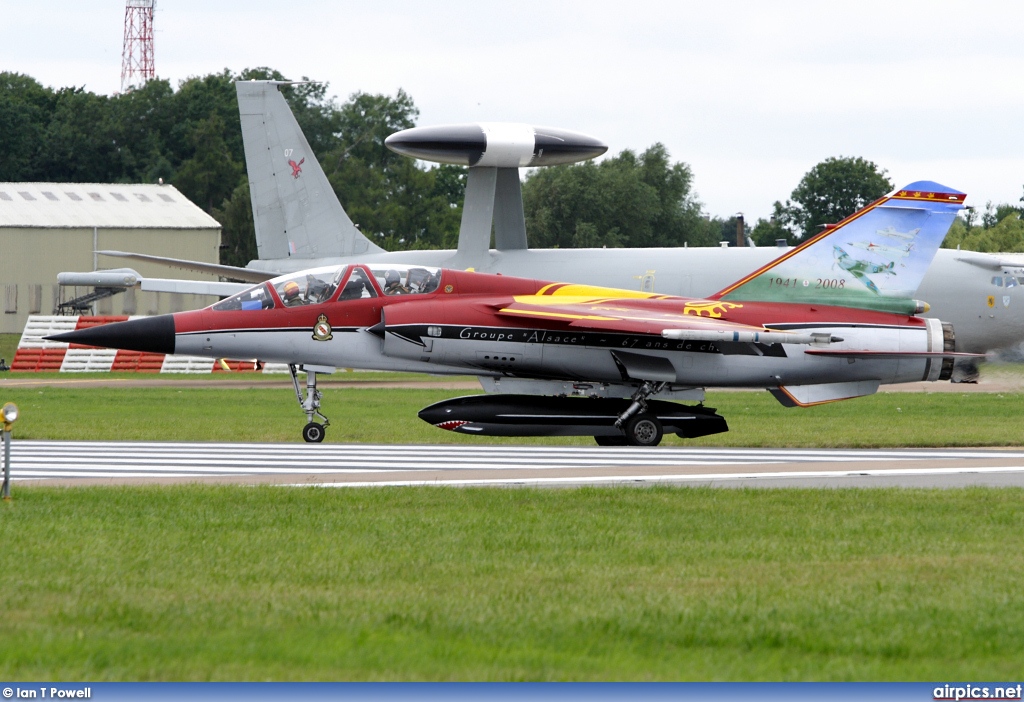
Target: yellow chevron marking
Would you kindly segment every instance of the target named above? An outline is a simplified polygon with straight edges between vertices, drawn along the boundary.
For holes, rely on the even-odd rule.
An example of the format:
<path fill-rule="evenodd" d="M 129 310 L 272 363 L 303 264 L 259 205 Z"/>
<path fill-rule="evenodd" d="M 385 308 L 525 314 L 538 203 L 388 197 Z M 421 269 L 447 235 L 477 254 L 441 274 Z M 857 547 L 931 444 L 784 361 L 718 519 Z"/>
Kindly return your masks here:
<path fill-rule="evenodd" d="M 626 299 L 663 299 L 662 296 L 657 296 L 641 293 L 634 294 L 628 298 L 623 295 L 598 295 L 592 294 L 602 290 L 598 288 L 592 288 L 589 294 L 582 294 L 578 295 L 558 292 L 546 295 L 519 295 L 513 296 L 514 301 L 520 304 L 539 306 L 593 305 L 597 305 L 622 301 Z"/>
<path fill-rule="evenodd" d="M 513 296 L 514 301 L 519 304 L 535 306 L 557 306 L 598 304 L 607 301 L 609 298 L 597 298 L 590 296 L 527 295 L 525 296 Z"/>
<path fill-rule="evenodd" d="M 536 293 L 537 295 L 567 297 L 583 297 L 613 299 L 664 299 L 672 296 L 653 293 L 578 284 L 552 284 L 544 287 Z"/>
<path fill-rule="evenodd" d="M 596 315 L 580 315 L 534 310 L 523 310 L 506 308 L 500 311 L 503 313 L 516 314 L 527 316 L 534 316 L 581 320 L 612 321 L 616 321 L 616 318 Z"/>
<path fill-rule="evenodd" d="M 743 307 L 743 305 L 734 303 L 718 301 L 710 302 L 689 302 L 684 305 L 683 314 L 701 317 L 721 318 L 723 314 L 729 310 Z"/>

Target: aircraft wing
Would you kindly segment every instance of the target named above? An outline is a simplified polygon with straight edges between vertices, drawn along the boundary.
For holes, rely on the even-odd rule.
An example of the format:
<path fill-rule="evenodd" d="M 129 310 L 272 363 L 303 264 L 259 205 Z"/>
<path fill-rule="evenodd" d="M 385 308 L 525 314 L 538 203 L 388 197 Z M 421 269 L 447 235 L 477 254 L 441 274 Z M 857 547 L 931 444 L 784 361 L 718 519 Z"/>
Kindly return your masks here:
<path fill-rule="evenodd" d="M 62 286 L 76 286 L 119 289 L 136 288 L 146 291 L 208 295 L 227 297 L 251 287 L 252 283 L 241 283 L 210 281 L 154 278 L 146 278 L 133 269 L 127 268 L 87 272 L 62 272 L 57 275 L 58 284 Z"/>
<path fill-rule="evenodd" d="M 141 278 L 139 287 L 142 291 L 163 292 L 186 294 L 213 295 L 223 297 L 228 297 L 253 286 L 248 283 L 241 283 L 210 281 L 200 281 L 177 279 Z"/>
<path fill-rule="evenodd" d="M 265 272 L 246 268 L 180 259 L 143 254 L 110 250 L 103 250 L 95 252 L 103 255 L 160 264 L 185 270 L 208 273 L 250 284 L 260 283 L 275 277 L 278 273 Z"/>
<path fill-rule="evenodd" d="M 498 316 L 563 321 L 568 328 L 596 330 L 623 333 L 656 334 L 671 340 L 727 343 L 731 342 L 765 344 L 794 344 L 815 345 L 806 354 L 844 358 L 894 359 L 908 357 L 948 357 L 981 358 L 984 354 L 945 351 L 937 352 L 890 352 L 824 348 L 829 344 L 843 340 L 828 333 L 787 331 L 727 321 L 717 317 L 735 304 L 721 301 L 679 300 L 683 310 L 679 312 L 644 308 L 643 302 L 624 300 L 569 300 L 553 304 L 551 296 L 516 296 L 512 303 L 501 306 L 497 311 Z"/>
<path fill-rule="evenodd" d="M 734 305 L 717 301 L 680 301 L 682 310 L 678 312 L 646 308 L 641 304 L 628 300 L 567 300 L 553 303 L 551 296 L 516 296 L 511 304 L 504 305 L 496 312 L 498 316 L 562 321 L 568 328 L 627 333 L 656 334 L 668 339 L 694 341 L 757 343 L 827 344 L 837 339 L 826 334 L 771 330 L 762 327 L 732 322 L 713 316 Z"/>

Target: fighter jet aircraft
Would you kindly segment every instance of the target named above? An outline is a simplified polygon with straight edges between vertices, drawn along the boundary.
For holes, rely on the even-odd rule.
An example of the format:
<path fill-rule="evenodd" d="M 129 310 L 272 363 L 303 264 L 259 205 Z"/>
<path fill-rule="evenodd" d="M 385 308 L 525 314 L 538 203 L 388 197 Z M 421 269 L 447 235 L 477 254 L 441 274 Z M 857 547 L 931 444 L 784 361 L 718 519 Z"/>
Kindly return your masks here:
<path fill-rule="evenodd" d="M 461 398 L 425 408 L 420 416 L 441 428 L 480 435 L 593 435 L 600 444 L 657 445 L 666 429 L 686 438 L 728 430 L 715 410 L 651 399 L 701 400 L 706 385 L 767 388 L 786 406 L 806 406 L 875 393 L 880 384 L 947 379 L 957 355 L 952 326 L 918 316 L 928 305 L 911 297 L 963 201 L 964 194 L 929 181 L 908 186 L 923 196 L 891 194 L 704 300 L 419 266 L 380 264 L 323 267 L 275 278 L 201 310 L 134 320 L 56 335 L 56 341 L 159 353 L 179 353 L 218 358 L 253 358 L 290 364 L 296 394 L 308 420 L 302 435 L 307 442 L 322 441 L 328 421 L 321 413 L 315 376 L 342 367 L 476 375 L 500 398 Z M 910 266 L 894 274 L 900 284 L 867 293 L 847 270 L 831 270 L 833 242 L 888 223 L 921 224 L 922 232 Z M 298 376 L 300 369 L 308 375 L 303 399 Z"/>
<path fill-rule="evenodd" d="M 898 231 L 894 226 L 890 226 L 883 229 L 878 230 L 876 234 L 887 237 L 908 241 L 913 241 L 919 232 L 919 228 L 904 232 Z"/>
<path fill-rule="evenodd" d="M 895 275 L 894 262 L 890 262 L 886 265 L 878 264 L 869 261 L 854 259 L 837 244 L 833 249 L 837 265 L 854 276 L 869 289 L 876 294 L 880 294 L 878 287 L 868 276 L 878 274 Z"/>
<path fill-rule="evenodd" d="M 913 244 L 909 244 L 899 247 L 888 246 L 868 241 L 860 241 L 858 242 L 848 242 L 850 246 L 864 250 L 877 255 L 898 258 L 905 258 L 913 248 Z"/>
<path fill-rule="evenodd" d="M 531 162 L 535 154 L 566 151 L 576 160 L 601 153 L 605 146 L 586 135 L 512 125 L 458 125 L 416 128 L 389 137 L 390 147 L 414 157 L 469 165 L 470 178 L 458 250 L 384 252 L 355 227 L 339 203 L 275 81 L 246 81 L 236 84 L 260 258 L 243 268 L 121 252 L 99 252 L 223 276 L 243 283 L 150 279 L 130 269 L 61 274 L 58 281 L 67 285 L 133 286 L 143 290 L 228 295 L 282 274 L 325 265 L 402 263 L 413 260 L 429 266 L 470 269 L 477 271 L 686 296 L 706 296 L 781 254 L 777 248 L 528 249 L 517 165 Z M 1011 305 L 990 306 L 992 275 L 1023 275 L 1021 264 L 995 255 L 940 249 L 920 285 L 918 296 L 932 304 L 929 316 L 953 322 L 958 331 L 958 346 L 966 351 L 983 352 L 1012 346 L 1024 340 L 1024 315 L 1016 313 L 1023 300 Z M 885 225 L 874 231 L 861 231 L 861 242 L 883 235 L 907 241 L 917 236 L 915 229 Z M 968 365 L 965 377 L 978 373 Z"/>

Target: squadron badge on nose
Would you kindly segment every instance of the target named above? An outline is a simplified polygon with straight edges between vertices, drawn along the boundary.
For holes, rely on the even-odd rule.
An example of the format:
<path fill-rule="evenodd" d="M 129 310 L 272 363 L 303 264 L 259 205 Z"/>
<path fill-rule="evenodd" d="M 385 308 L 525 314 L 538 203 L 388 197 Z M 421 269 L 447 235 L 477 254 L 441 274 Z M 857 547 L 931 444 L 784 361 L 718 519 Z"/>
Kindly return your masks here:
<path fill-rule="evenodd" d="M 319 341 L 327 341 L 333 339 L 332 329 L 325 314 L 320 314 L 313 329 L 312 339 Z"/>

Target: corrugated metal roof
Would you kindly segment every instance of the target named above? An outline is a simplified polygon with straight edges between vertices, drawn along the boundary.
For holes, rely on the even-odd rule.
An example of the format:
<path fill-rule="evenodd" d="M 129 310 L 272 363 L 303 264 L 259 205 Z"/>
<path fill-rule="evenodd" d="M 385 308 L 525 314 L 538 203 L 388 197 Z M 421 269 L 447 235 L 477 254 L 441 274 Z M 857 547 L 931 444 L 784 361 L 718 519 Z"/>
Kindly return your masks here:
<path fill-rule="evenodd" d="M 155 228 L 200 229 L 220 228 L 220 224 L 170 185 L 134 184 L 30 183 L 0 182 L 0 227 L 93 228 Z"/>

